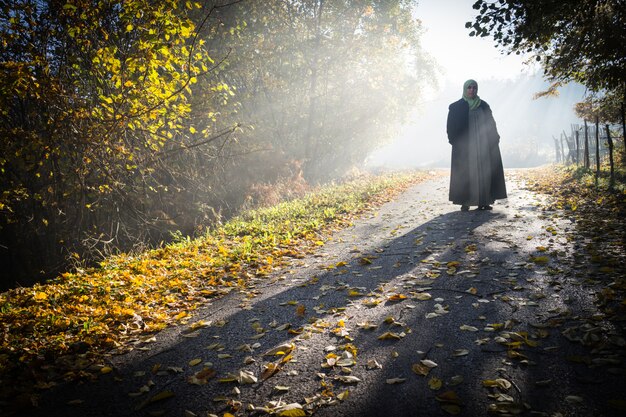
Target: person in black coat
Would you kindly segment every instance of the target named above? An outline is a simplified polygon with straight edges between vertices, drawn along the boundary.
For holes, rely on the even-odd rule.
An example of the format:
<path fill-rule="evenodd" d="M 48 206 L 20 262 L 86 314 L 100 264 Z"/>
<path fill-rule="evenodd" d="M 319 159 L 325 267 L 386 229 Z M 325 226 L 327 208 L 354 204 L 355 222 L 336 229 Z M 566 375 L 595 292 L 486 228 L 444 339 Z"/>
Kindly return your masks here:
<path fill-rule="evenodd" d="M 449 142 L 452 146 L 451 169 L 449 200 L 460 205 L 462 211 L 468 211 L 470 206 L 477 206 L 479 210 L 491 210 L 495 200 L 507 198 L 503 168 L 499 145 L 500 138 L 491 109 L 487 103 L 479 98 L 477 94 L 478 88 L 475 80 L 467 80 L 463 88 L 463 97 L 450 105 L 447 121 L 447 134 Z"/>

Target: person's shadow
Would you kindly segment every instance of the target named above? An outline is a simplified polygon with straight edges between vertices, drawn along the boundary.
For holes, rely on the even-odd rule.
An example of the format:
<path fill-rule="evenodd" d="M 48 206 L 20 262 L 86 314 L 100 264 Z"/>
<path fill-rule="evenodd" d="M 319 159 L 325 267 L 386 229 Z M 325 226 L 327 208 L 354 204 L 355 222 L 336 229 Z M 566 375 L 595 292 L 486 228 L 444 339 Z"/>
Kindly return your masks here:
<path fill-rule="evenodd" d="M 441 380 L 463 372 L 466 378 L 477 378 L 492 361 L 473 363 L 472 356 L 454 357 L 447 348 L 460 348 L 475 343 L 471 335 L 445 323 L 470 322 L 476 315 L 471 305 L 503 289 L 495 283 L 476 278 L 481 259 L 490 257 L 492 265 L 504 262 L 512 254 L 504 248 L 490 250 L 474 232 L 478 228 L 505 215 L 494 211 L 456 211 L 438 216 L 408 231 L 398 227 L 381 245 L 366 241 L 344 244 L 335 240 L 323 249 L 330 254 L 334 245 L 344 246 L 332 260 L 317 258 L 327 269 L 311 266 L 277 272 L 256 286 L 264 288 L 258 297 L 249 298 L 250 291 L 234 292 L 194 312 L 192 322 L 204 320 L 214 324 L 189 335 L 185 325 L 156 334 L 157 342 L 138 346 L 136 350 L 121 357 L 110 357 L 116 371 L 99 377 L 97 381 L 80 384 L 70 383 L 42 393 L 38 408 L 29 411 L 34 416 L 137 416 L 164 409 L 170 415 L 181 415 L 186 410 L 202 413 L 227 411 L 232 404 L 228 399 L 264 405 L 275 398 L 275 381 L 293 387 L 283 397 L 297 403 L 319 392 L 316 373 L 327 373 L 329 381 L 339 373 L 335 370 L 320 369 L 327 345 L 349 343 L 331 332 L 342 317 L 357 350 L 357 365 L 351 369 L 363 382 L 347 388 L 335 381 L 336 390 L 350 388 L 351 399 L 317 411 L 331 415 L 406 415 L 408 409 L 418 410 L 425 416 L 441 413 L 433 391 L 423 388 L 424 380 L 411 372 L 411 365 L 426 357 L 440 364 Z M 247 368 L 256 376 L 263 375 L 264 365 L 276 358 L 263 356 L 270 349 L 296 340 L 295 362 L 285 364 L 277 376 L 251 385 L 238 385 L 242 398 L 232 393 L 235 385 L 218 381 Z M 196 358 L 212 363 L 218 375 L 201 386 L 190 384 L 188 379 L 203 367 L 188 365 Z M 490 321 L 503 322 L 511 311 L 506 307 L 491 303 L 485 311 Z M 362 224 L 345 233 L 365 236 L 377 234 L 370 224 Z M 423 317 L 436 310 L 433 304 L 449 305 L 449 313 L 431 320 Z M 395 343 L 377 338 L 386 331 L 407 334 Z M 458 387 L 458 394 L 467 399 L 465 410 L 471 411 L 472 388 Z M 161 401 L 145 402 L 152 396 L 165 391 L 173 393 L 172 397 Z M 383 367 L 380 371 L 367 370 L 366 364 L 375 358 Z M 386 379 L 404 376 L 408 381 L 398 385 L 385 384 Z M 379 327 L 375 331 L 358 328 L 357 323 L 371 322 Z M 388 299 L 392 293 L 407 295 L 407 299 L 395 302 Z M 431 293 L 432 300 L 415 301 L 423 293 Z M 237 307 L 242 303 L 252 306 L 247 310 Z M 245 365 L 246 357 L 252 357 L 255 362 Z M 367 307 L 369 300 L 379 300 L 377 304 Z M 83 403 L 66 405 L 77 398 Z M 249 351 L 256 342 L 262 346 Z M 140 395 L 143 386 L 150 392 Z M 442 343 L 447 349 L 433 347 Z M 348 249 L 358 245 L 358 251 Z"/>

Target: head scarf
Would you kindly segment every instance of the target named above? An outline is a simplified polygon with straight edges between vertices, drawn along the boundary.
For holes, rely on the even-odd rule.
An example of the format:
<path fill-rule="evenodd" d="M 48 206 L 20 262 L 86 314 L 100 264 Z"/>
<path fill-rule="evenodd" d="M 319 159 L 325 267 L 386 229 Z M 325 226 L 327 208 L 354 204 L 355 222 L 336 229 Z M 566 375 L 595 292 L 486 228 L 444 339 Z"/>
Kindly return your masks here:
<path fill-rule="evenodd" d="M 464 83 L 463 90 L 463 94 L 462 96 L 465 101 L 469 104 L 469 109 L 472 110 L 477 108 L 481 104 L 481 100 L 477 94 L 474 98 L 469 98 L 467 95 L 467 89 L 471 84 L 476 85 L 477 89 L 477 82 L 471 79 L 469 79 Z"/>

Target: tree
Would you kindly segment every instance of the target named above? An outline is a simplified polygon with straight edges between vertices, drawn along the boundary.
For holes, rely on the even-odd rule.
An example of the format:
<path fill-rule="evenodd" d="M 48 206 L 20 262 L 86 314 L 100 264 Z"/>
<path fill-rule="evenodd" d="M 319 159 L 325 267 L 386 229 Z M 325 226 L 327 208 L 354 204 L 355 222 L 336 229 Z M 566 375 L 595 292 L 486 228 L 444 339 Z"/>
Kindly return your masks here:
<path fill-rule="evenodd" d="M 228 27 L 245 20 L 246 27 L 229 45 L 233 51 L 228 60 L 228 69 L 220 73 L 226 83 L 236 88 L 240 108 L 238 114 L 243 126 L 254 126 L 247 139 L 253 149 L 272 149 L 274 155 L 284 155 L 285 160 L 302 160 L 306 178 L 313 182 L 329 180 L 340 175 L 351 167 L 360 164 L 371 151 L 394 135 L 393 128 L 407 117 L 418 98 L 421 86 L 428 80 L 432 69 L 420 47 L 421 26 L 411 15 L 412 2 L 404 0 L 385 1 L 359 0 L 322 1 L 318 0 L 288 2 L 275 0 L 261 3 L 247 2 L 230 9 L 223 18 Z M 247 142 L 243 133 L 239 143 Z"/>
<path fill-rule="evenodd" d="M 148 224 L 154 210 L 162 208 L 169 177 L 163 158 L 168 149 L 181 147 L 190 137 L 198 142 L 200 136 L 210 136 L 212 132 L 197 132 L 190 118 L 190 89 L 200 76 L 212 70 L 213 61 L 195 35 L 196 27 L 186 14 L 200 4 L 170 0 L 156 3 L 148 0 L 116 0 L 100 2 L 86 0 L 56 1 L 18 0 L 0 3 L 0 212 L 0 233 L 1 259 L 28 271 L 1 268 L 8 276 L 45 269 L 49 271 L 71 252 L 84 253 L 85 247 L 112 241 L 120 243 L 140 240 L 149 233 Z"/>
<path fill-rule="evenodd" d="M 493 36 L 496 43 L 510 53 L 533 53 L 542 64 L 546 74 L 552 80 L 565 82 L 576 81 L 595 91 L 621 89 L 622 93 L 626 87 L 626 38 L 626 9 L 622 0 L 544 0 L 540 1 L 524 0 L 500 0 L 491 2 L 482 0 L 477 0 L 473 6 L 479 13 L 473 22 L 469 22 L 465 25 L 472 30 L 470 36 Z"/>
<path fill-rule="evenodd" d="M 466 27 L 471 29 L 470 36 L 492 36 L 498 45 L 509 53 L 531 53 L 542 64 L 545 74 L 556 86 L 573 81 L 582 84 L 594 93 L 594 100 L 599 96 L 607 96 L 599 99 L 604 103 L 605 110 L 609 105 L 622 111 L 614 118 L 622 120 L 622 139 L 626 148 L 624 114 L 626 106 L 626 47 L 626 6 L 623 0 L 544 0 L 540 1 L 524 0 L 501 0 L 493 1 L 477 0 L 472 7 L 480 12 L 473 21 L 466 23 Z M 615 104 L 616 97 L 620 97 L 621 104 Z"/>

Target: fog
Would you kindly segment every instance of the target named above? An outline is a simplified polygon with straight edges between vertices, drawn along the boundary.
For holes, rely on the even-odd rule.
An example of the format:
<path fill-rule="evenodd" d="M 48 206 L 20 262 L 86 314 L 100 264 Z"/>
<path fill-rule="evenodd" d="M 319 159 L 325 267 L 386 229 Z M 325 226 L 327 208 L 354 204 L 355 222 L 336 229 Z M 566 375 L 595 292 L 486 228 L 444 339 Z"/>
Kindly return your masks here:
<path fill-rule="evenodd" d="M 584 87 L 573 84 L 561 88 L 559 97 L 552 97 L 533 99 L 535 93 L 547 89 L 549 85 L 538 73 L 534 75 L 521 75 L 514 79 L 506 80 L 490 79 L 477 81 L 479 85 L 478 95 L 491 106 L 501 137 L 500 146 L 505 167 L 511 168 L 538 165 L 554 161 L 555 150 L 553 136 L 559 137 L 564 130 L 569 134 L 572 124 L 580 123 L 573 110 L 574 104 L 582 100 L 584 95 Z M 394 141 L 372 153 L 367 160 L 367 167 L 404 168 L 427 167 L 449 167 L 450 149 L 446 134 L 446 122 L 448 105 L 461 97 L 462 85 L 457 85 L 447 82 L 440 90 L 433 94 L 433 98 L 422 103 L 420 107 L 415 109 L 411 122 L 404 126 L 401 133 Z"/>
<path fill-rule="evenodd" d="M 423 49 L 438 66 L 438 85 L 427 85 L 419 107 L 415 108 L 410 122 L 401 128 L 402 132 L 392 142 L 369 155 L 366 165 L 373 167 L 405 168 L 410 167 L 449 167 L 450 149 L 446 135 L 446 121 L 448 105 L 461 98 L 463 82 L 468 79 L 476 80 L 479 88 L 478 93 L 481 98 L 490 104 L 501 136 L 501 149 L 505 167 L 530 166 L 552 161 L 555 155 L 553 136 L 558 137 L 563 130 L 569 133 L 571 123 L 580 123 L 573 111 L 573 105 L 584 98 L 584 87 L 572 84 L 561 88 L 559 97 L 532 99 L 535 93 L 546 90 L 550 84 L 543 79 L 541 69 L 534 65 L 527 64 L 529 57 L 506 54 L 496 48 L 494 40 L 489 37 L 481 38 L 470 37 L 464 23 L 472 20 L 477 12 L 472 8 L 473 0 L 421 0 L 414 9 L 413 16 L 420 20 L 425 31 L 421 39 Z"/>

